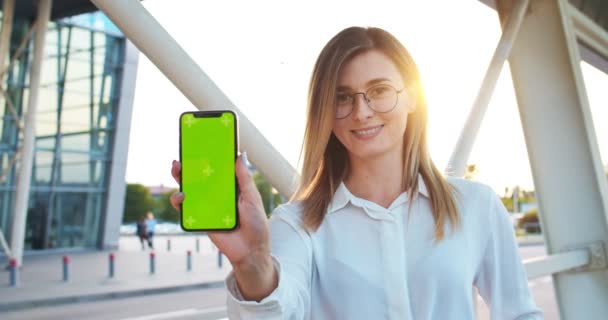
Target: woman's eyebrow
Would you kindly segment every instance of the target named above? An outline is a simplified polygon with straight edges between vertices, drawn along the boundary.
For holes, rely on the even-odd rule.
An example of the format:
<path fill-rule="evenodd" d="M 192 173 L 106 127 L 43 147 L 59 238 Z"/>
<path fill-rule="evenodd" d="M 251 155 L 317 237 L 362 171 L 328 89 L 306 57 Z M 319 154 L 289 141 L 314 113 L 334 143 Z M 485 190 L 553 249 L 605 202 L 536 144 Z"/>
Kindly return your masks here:
<path fill-rule="evenodd" d="M 368 81 L 365 86 L 367 87 L 383 82 L 390 82 L 391 80 L 387 78 L 376 78 Z M 352 89 L 348 86 L 338 86 L 337 89 L 337 91 L 347 91 Z"/>

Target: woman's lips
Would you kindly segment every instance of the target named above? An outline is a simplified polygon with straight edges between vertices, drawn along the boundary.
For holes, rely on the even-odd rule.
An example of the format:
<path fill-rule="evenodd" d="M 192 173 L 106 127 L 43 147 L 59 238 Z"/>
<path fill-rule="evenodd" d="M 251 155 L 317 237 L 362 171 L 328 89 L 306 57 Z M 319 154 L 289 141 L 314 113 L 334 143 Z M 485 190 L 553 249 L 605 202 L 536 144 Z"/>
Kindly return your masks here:
<path fill-rule="evenodd" d="M 351 131 L 354 135 L 356 137 L 363 140 L 367 140 L 372 138 L 378 135 L 383 127 L 385 125 L 379 125 L 377 126 L 369 127 L 361 129 L 351 130 Z"/>

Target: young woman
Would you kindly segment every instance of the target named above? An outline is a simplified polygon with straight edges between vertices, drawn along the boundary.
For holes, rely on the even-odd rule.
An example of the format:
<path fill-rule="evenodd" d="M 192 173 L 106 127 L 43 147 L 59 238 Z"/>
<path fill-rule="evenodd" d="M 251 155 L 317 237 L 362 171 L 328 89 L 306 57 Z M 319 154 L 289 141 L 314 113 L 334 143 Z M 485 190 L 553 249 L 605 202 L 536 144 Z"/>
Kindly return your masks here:
<path fill-rule="evenodd" d="M 431 161 L 427 146 L 427 110 L 417 67 L 405 48 L 396 38 L 382 29 L 352 27 L 342 31 L 329 41 L 318 58 L 310 81 L 307 121 L 303 147 L 303 167 L 299 189 L 290 202 L 275 209 L 268 223 L 258 193 L 244 164 L 245 154 L 237 161 L 237 176 L 241 192 L 239 206 L 241 227 L 232 233 L 209 233 L 210 238 L 232 263 L 233 270 L 226 280 L 228 292 L 228 314 L 231 319 L 438 319 L 474 319 L 473 286 L 477 287 L 490 308 L 493 319 L 542 319 L 542 312 L 535 306 L 527 284 L 527 277 L 519 256 L 510 220 L 504 207 L 492 189 L 478 183 L 456 178 L 446 178 Z M 186 196 L 177 192 L 171 199 L 177 209 Z M 172 175 L 178 179 L 181 164 L 173 162 Z"/>

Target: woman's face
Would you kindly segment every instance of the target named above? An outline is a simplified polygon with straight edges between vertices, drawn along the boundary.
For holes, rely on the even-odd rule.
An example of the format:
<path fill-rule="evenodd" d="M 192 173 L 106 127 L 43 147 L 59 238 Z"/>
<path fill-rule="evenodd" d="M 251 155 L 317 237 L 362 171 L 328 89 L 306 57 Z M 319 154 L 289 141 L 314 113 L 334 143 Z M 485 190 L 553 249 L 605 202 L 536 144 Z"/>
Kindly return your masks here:
<path fill-rule="evenodd" d="M 404 133 L 406 128 L 408 114 L 413 110 L 414 100 L 408 96 L 408 88 L 397 94 L 396 105 L 392 110 L 384 113 L 374 111 L 366 102 L 362 94 L 355 95 L 352 104 L 352 111 L 346 118 L 340 119 L 334 118 L 333 127 L 333 132 L 338 139 L 346 148 L 350 157 L 365 159 L 373 158 L 387 154 L 402 151 Z M 337 92 L 338 100 L 343 100 L 341 93 L 351 94 L 359 92 L 366 92 L 370 89 L 383 84 L 388 85 L 399 91 L 404 88 L 404 82 L 397 68 L 389 58 L 379 51 L 371 50 L 357 55 L 343 65 L 338 75 Z"/>

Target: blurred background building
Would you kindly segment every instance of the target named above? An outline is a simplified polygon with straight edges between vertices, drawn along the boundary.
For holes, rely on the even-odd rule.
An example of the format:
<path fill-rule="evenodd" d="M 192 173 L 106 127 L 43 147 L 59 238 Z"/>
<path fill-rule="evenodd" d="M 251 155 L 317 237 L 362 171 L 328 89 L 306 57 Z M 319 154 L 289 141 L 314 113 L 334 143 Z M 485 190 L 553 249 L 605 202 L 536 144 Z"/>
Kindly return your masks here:
<path fill-rule="evenodd" d="M 0 70 L 6 70 L 1 79 L 3 93 L 0 97 L 0 227 L 7 239 L 14 238 L 15 230 L 23 227 L 14 222 L 15 201 L 18 185 L 19 164 L 23 162 L 24 119 L 32 91 L 37 91 L 38 106 L 35 115 L 35 132 L 30 189 L 23 241 L 23 250 L 46 250 L 58 248 L 112 248 L 117 246 L 124 200 L 127 152 L 138 52 L 104 14 L 99 12 L 89 1 L 53 1 L 49 22 L 43 21 L 47 28 L 41 65 L 39 87 L 32 87 L 30 83 L 34 54 L 34 29 L 37 18 L 37 1 L 14 1 L 10 19 L 5 19 L 5 9 L 0 13 L 4 22 L 3 31 L 10 30 L 8 45 L 1 46 L 5 51 Z M 6 8 L 5 1 L 0 1 L 0 7 Z"/>

